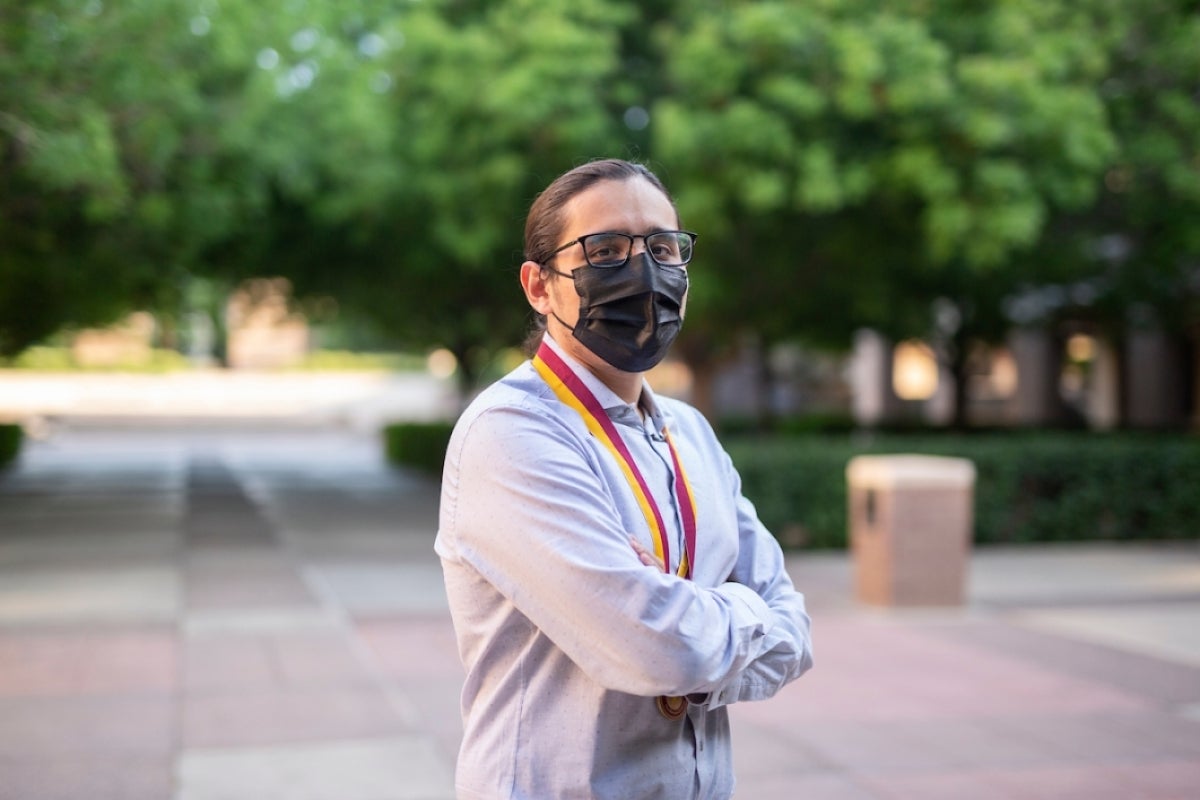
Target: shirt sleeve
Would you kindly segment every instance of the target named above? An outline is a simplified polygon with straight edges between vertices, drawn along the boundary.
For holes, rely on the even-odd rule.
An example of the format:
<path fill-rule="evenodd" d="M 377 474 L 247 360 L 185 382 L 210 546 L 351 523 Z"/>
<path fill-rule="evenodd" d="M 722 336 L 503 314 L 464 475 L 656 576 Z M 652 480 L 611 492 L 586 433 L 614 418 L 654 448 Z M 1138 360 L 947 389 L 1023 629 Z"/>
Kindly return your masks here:
<path fill-rule="evenodd" d="M 803 595 L 796 590 L 785 568 L 782 550 L 777 541 L 760 521 L 752 503 L 742 495 L 740 477 L 726 453 L 724 457 L 727 482 L 736 497 L 739 544 L 738 559 L 729 580 L 753 592 L 767 606 L 770 620 L 760 653 L 743 669 L 705 698 L 695 698 L 707 707 L 714 708 L 731 703 L 767 699 L 813 666 L 810 618 L 807 614 Z"/>
<path fill-rule="evenodd" d="M 705 693 L 729 684 L 782 638 L 771 631 L 777 620 L 785 620 L 750 581 L 706 588 L 641 564 L 621 524 L 614 497 L 595 460 L 599 454 L 586 444 L 586 431 L 531 405 L 493 408 L 468 421 L 451 443 L 444 482 L 442 527 L 446 534 L 445 555 L 469 564 L 588 675 L 607 689 L 645 696 Z"/>

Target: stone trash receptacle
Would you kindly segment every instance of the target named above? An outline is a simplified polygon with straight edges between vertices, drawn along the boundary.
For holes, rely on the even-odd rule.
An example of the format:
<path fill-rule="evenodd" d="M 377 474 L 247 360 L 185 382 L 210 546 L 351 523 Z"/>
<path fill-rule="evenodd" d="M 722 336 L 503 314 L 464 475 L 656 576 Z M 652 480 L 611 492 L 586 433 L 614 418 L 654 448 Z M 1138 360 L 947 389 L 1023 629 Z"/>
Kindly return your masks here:
<path fill-rule="evenodd" d="M 968 562 L 973 531 L 975 467 L 968 459 L 914 455 L 857 456 L 847 464 L 849 538 L 853 557 L 856 599 L 872 605 L 901 606 L 959 605 L 964 601 Z"/>

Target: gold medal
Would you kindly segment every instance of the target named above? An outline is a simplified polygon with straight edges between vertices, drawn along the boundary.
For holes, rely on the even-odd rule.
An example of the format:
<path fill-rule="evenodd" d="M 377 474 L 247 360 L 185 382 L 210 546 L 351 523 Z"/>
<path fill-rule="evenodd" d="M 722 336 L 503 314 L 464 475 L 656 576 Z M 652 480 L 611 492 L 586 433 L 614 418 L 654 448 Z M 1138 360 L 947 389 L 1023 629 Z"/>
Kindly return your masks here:
<path fill-rule="evenodd" d="M 686 712 L 689 702 L 687 698 L 683 696 L 664 696 L 656 697 L 656 704 L 660 712 L 666 719 L 674 721 L 682 718 Z"/>

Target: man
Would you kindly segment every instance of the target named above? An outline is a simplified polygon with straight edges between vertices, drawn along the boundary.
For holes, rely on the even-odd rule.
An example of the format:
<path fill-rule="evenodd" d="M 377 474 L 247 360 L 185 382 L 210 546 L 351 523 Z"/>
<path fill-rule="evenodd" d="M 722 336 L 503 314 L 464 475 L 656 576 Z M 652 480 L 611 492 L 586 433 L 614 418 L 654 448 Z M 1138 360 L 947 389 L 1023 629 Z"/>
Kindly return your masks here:
<path fill-rule="evenodd" d="M 462 696 L 464 735 L 457 768 L 456 789 L 463 800 L 503 798 L 727 798 L 734 789 L 727 704 L 769 697 L 812 665 L 808 615 L 783 566 L 781 550 L 741 494 L 738 475 L 701 414 L 682 402 L 655 396 L 642 375 L 664 357 L 682 322 L 695 235 L 681 230 L 675 206 L 658 178 L 638 164 L 609 159 L 583 165 L 559 177 L 535 201 L 527 219 L 521 286 L 545 328 L 534 358 L 482 393 L 460 418 L 448 448 L 437 543 L 466 678 Z"/>

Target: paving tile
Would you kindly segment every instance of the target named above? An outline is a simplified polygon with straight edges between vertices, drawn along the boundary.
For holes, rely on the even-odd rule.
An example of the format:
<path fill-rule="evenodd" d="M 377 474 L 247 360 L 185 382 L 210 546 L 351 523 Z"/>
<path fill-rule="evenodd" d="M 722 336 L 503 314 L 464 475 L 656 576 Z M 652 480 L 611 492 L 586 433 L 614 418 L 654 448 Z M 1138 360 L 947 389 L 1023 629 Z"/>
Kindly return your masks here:
<path fill-rule="evenodd" d="M 437 483 L 386 468 L 374 439 L 320 431 L 174 431 L 71 434 L 62 443 L 33 442 L 19 466 L 0 482 L 0 800 L 147 798 L 185 800 L 450 798 L 452 762 L 462 733 L 457 709 L 462 677 L 435 553 Z M 770 701 L 732 707 L 739 796 L 750 800 L 924 798 L 1192 797 L 1200 780 L 1200 666 L 1151 652 L 1134 641 L 1083 635 L 1117 609 L 1127 635 L 1192 642 L 1200 549 L 1102 547 L 975 552 L 970 606 L 933 612 L 863 608 L 852 599 L 852 564 L 843 554 L 790 554 L 787 566 L 809 598 L 817 641 L 817 668 Z M 434 772 L 426 795 L 413 779 Z"/>
<path fill-rule="evenodd" d="M 1087 763 L 1086 753 L 1077 743 L 1060 738 L 1066 731 L 1048 735 L 1028 736 L 1025 729 L 1002 724 L 996 719 L 947 719 L 898 721 L 823 720 L 819 725 L 809 725 L 799 720 L 788 727 L 768 728 L 775 738 L 774 753 L 769 748 L 761 755 L 765 760 L 783 763 L 785 758 L 799 759 L 801 763 L 864 774 L 980 772 L 997 769 L 1051 766 L 1064 762 L 1076 764 Z M 731 713 L 737 723 L 739 714 L 736 707 Z M 1120 740 L 1107 734 L 1097 734 L 1107 739 Z M 735 733 L 745 730 L 745 726 L 737 725 Z M 735 747 L 742 745 L 740 739 L 735 738 Z"/>
<path fill-rule="evenodd" d="M 916 774 L 856 776 L 856 780 L 875 797 L 885 800 L 974 800 L 1024 800 L 1014 787 L 1006 786 L 991 773 L 952 771 L 948 772 L 928 772 Z"/>
<path fill-rule="evenodd" d="M 325 601 L 345 609 L 352 614 L 387 613 L 414 613 L 425 614 L 448 609 L 441 569 L 435 564 L 412 564 L 408 563 L 374 564 L 364 563 L 333 563 L 307 567 L 306 576 Z"/>
<path fill-rule="evenodd" d="M 1126 694 L 1141 696 L 1154 703 L 1169 707 L 1192 702 L 1200 702 L 1200 668 L 1113 648 L 1103 644 L 1065 638 L 1049 631 L 1035 630 L 1001 620 L 975 620 L 969 625 L 946 626 L 930 632 L 956 641 L 1021 659 L 1061 673 L 1102 683 L 1119 689 Z"/>
<path fill-rule="evenodd" d="M 801 778 L 815 774 L 833 772 L 838 766 L 798 738 L 776 729 L 745 722 L 739 713 L 740 707 L 734 704 L 729 710 L 732 730 L 734 770 L 740 781 L 741 776 L 752 776 L 756 779 L 768 779 Z"/>
<path fill-rule="evenodd" d="M 183 569 L 186 605 L 189 611 L 222 609 L 265 608 L 312 605 L 314 599 L 289 558 L 276 547 L 258 547 L 251 550 L 215 548 L 206 553 L 189 552 Z"/>
<path fill-rule="evenodd" d="M 179 609 L 179 580 L 176 570 L 165 567 L 114 568 L 80 568 L 70 569 L 0 569 L 0 624 L 21 624 L 87 622 L 134 622 L 172 620 Z"/>
<path fill-rule="evenodd" d="M 186 546 L 197 549 L 209 547 L 224 548 L 260 548 L 275 545 L 274 533 L 265 521 L 250 523 L 236 518 L 228 519 L 207 518 L 202 523 L 190 518 L 183 528 Z"/>
<path fill-rule="evenodd" d="M 330 742 L 238 749 L 187 749 L 181 754 L 177 769 L 179 789 L 175 800 L 453 800 L 452 768 L 419 737 L 394 737 L 385 739 Z"/>
<path fill-rule="evenodd" d="M 68 568 L 77 566 L 113 568 L 168 566 L 172 564 L 179 550 L 182 539 L 172 528 L 172 522 L 153 520 L 137 525 L 123 523 L 107 528 L 80 530 L 88 525 L 96 526 L 94 521 L 36 521 L 20 529 L 9 527 L 7 520 L 0 520 L 0 568 L 23 569 Z"/>
<path fill-rule="evenodd" d="M 1200 784 L 1200 759 L 1193 758 L 1185 760 L 1159 760 L 1143 762 L 1136 765 L 1119 765 L 1114 768 L 1124 782 L 1136 788 L 1130 795 L 1143 798 L 1183 798 L 1194 797 Z"/>
<path fill-rule="evenodd" d="M 242 634 L 217 634 L 190 636 L 184 642 L 184 683 L 187 690 L 253 688 L 300 688 L 304 687 L 371 684 L 373 676 L 359 658 L 341 630 L 305 632 Z"/>
<path fill-rule="evenodd" d="M 314 519 L 296 520 L 285 518 L 276 521 L 278 533 L 290 551 L 307 560 L 317 562 L 355 561 L 369 563 L 380 563 L 401 561 L 435 566 L 439 564 L 433 545 L 437 522 L 431 522 L 424 527 L 421 535 L 414 535 L 404 530 L 394 519 L 364 520 L 355 515 L 351 517 L 343 513 L 340 518 L 324 523 Z"/>
<path fill-rule="evenodd" d="M 221 609 L 271 608 L 311 605 L 314 601 L 308 589 L 294 572 L 268 571 L 256 573 L 243 571 L 226 575 L 188 576 L 185 582 L 185 603 L 188 611 L 199 611 Z"/>
<path fill-rule="evenodd" d="M 1007 728 L 997 724 L 994 718 L 971 717 L 964 719 L 935 719 L 912 724 L 903 724 L 890 728 L 894 736 L 910 740 L 938 754 L 944 764 L 953 769 L 976 769 L 1033 766 L 1052 763 L 1062 755 L 1032 740 L 1013 736 Z"/>
<path fill-rule="evenodd" d="M 425 733 L 441 752 L 452 761 L 458 752 L 463 732 L 460 704 L 462 681 L 456 674 L 439 678 L 425 678 L 395 681 L 389 686 L 394 702 L 401 710 L 409 724 L 410 729 L 418 729 Z"/>
<path fill-rule="evenodd" d="M 211 636 L 187 637 L 182 644 L 182 683 L 185 693 L 194 694 L 203 690 L 224 689 L 241 689 L 248 690 L 275 687 L 279 682 L 268 648 L 259 636 Z"/>
<path fill-rule="evenodd" d="M 52 494 L 6 495 L 4 515 L 11 518 L 54 519 L 84 524 L 89 520 L 100 520 L 118 527 L 125 522 L 142 520 L 146 518 L 177 518 L 183 507 L 180 494 L 172 492 L 145 492 L 130 488 L 137 483 L 107 483 L 82 490 L 77 486 L 58 486 Z"/>
<path fill-rule="evenodd" d="M 121 755 L 97 756 L 74 754 L 67 757 L 59 756 L 14 758 L 0 758 L 0 800 L 164 800 L 172 796 L 174 780 L 172 756 L 145 757 Z"/>
<path fill-rule="evenodd" d="M 1200 590 L 1200 548 L 1195 541 L 1159 545 L 1083 543 L 1029 547 L 989 547 L 978 550 L 971 567 L 970 594 L 975 603 L 1002 607 L 1023 607 L 1103 601 L 1136 602 L 1147 596 L 1155 597 L 1193 595 Z"/>
<path fill-rule="evenodd" d="M 1006 655 L 955 642 L 928 630 L 923 624 L 837 617 L 822 621 L 817 632 L 817 667 L 768 703 L 751 704 L 747 714 L 765 724 L 801 719 L 811 724 L 826 720 L 856 719 L 871 722 L 1057 712 L 1067 714 L 1107 711 L 1145 710 L 1150 707 L 1146 700 L 1100 682 L 1078 678 Z"/>
<path fill-rule="evenodd" d="M 1161 603 L 1113 607 L 1044 610 L 1025 612 L 1019 618 L 1026 624 L 1072 637 L 1200 668 L 1200 602 L 1182 603 Z"/>
<path fill-rule="evenodd" d="M 143 628 L 110 627 L 102 630 L 50 629 L 0 629 L 0 697 L 56 695 L 109 694 L 146 692 L 161 693 L 174 691 L 178 666 L 175 629 L 155 626 Z"/>
<path fill-rule="evenodd" d="M 916 735 L 921 729 L 922 723 L 884 723 L 864 724 L 858 720 L 846 722 L 826 721 L 814 726 L 798 726 L 781 734 L 798 743 L 823 763 L 843 770 L 855 772 L 920 772 L 934 770 L 948 770 L 959 766 L 953 756 L 929 747 L 925 741 Z"/>
<path fill-rule="evenodd" d="M 411 714 L 395 706 L 391 697 L 380 688 L 330 688 L 261 690 L 255 691 L 208 691 L 187 693 L 182 700 L 182 743 L 188 748 L 264 746 L 276 743 L 323 741 L 345 738 L 382 737 L 411 732 Z"/>
<path fill-rule="evenodd" d="M 1118 769 L 1091 765 L 1083 766 L 1065 765 L 992 773 L 988 779 L 1022 800 L 1128 800 L 1132 797 L 1154 798 L 1138 791 L 1136 781 L 1129 780 Z"/>
<path fill-rule="evenodd" d="M 445 615 L 430 616 L 408 616 L 384 618 L 372 617 L 356 620 L 356 632 L 370 648 L 388 676 L 396 679 L 451 675 L 461 681 L 464 676 L 462 664 L 458 654 L 456 637 L 449 617 Z"/>
<path fill-rule="evenodd" d="M 265 542 L 252 547 L 236 546 L 226 548 L 216 547 L 194 548 L 190 547 L 182 554 L 183 572 L 189 577 L 203 578 L 218 577 L 224 574 L 235 573 L 251 575 L 261 573 L 279 573 L 295 569 L 295 560 L 279 548 L 278 542 Z"/>
<path fill-rule="evenodd" d="M 138 694 L 97 697 L 24 697 L 0 698 L 0 759 L 20 759 L 81 754 L 125 756 L 156 756 L 172 752 L 175 745 L 176 699 L 169 695 Z"/>
<path fill-rule="evenodd" d="M 867 787 L 856 782 L 852 778 L 836 774 L 782 775 L 759 775 L 735 768 L 737 780 L 734 798 L 750 800 L 769 800 L 773 798 L 780 800 L 878 800 L 880 796 Z"/>
<path fill-rule="evenodd" d="M 286 635 L 275 635 L 268 637 L 267 641 L 276 663 L 281 682 L 286 686 L 331 685 L 351 685 L 374 680 L 374 676 L 360 653 L 355 650 L 354 644 L 344 632 L 311 633 L 299 632 Z"/>
<path fill-rule="evenodd" d="M 1127 763 L 1135 761 L 1188 756 L 1200 757 L 1200 724 L 1160 712 L 1069 715 L 1012 716 L 994 720 L 993 724 L 1020 740 L 1029 742 L 1056 754 L 1060 760 L 1079 764 Z"/>
<path fill-rule="evenodd" d="M 252 608 L 201 610 L 192 610 L 182 616 L 181 628 L 185 636 L 202 636 L 218 634 L 253 634 L 341 630 L 344 624 L 343 617 L 332 609 L 310 605 L 276 608 Z"/>
<path fill-rule="evenodd" d="M 427 730 L 445 753 L 452 755 L 457 752 L 462 733 L 460 699 L 464 676 L 451 623 L 447 615 L 431 616 L 408 616 L 358 619 L 354 628 L 381 676 L 390 683 L 423 729 Z"/>
<path fill-rule="evenodd" d="M 1121 719 L 1122 726 L 1131 736 L 1153 744 L 1155 751 L 1149 758 L 1170 757 L 1192 758 L 1200 764 L 1200 720 L 1180 713 L 1154 713 L 1123 715 Z"/>

